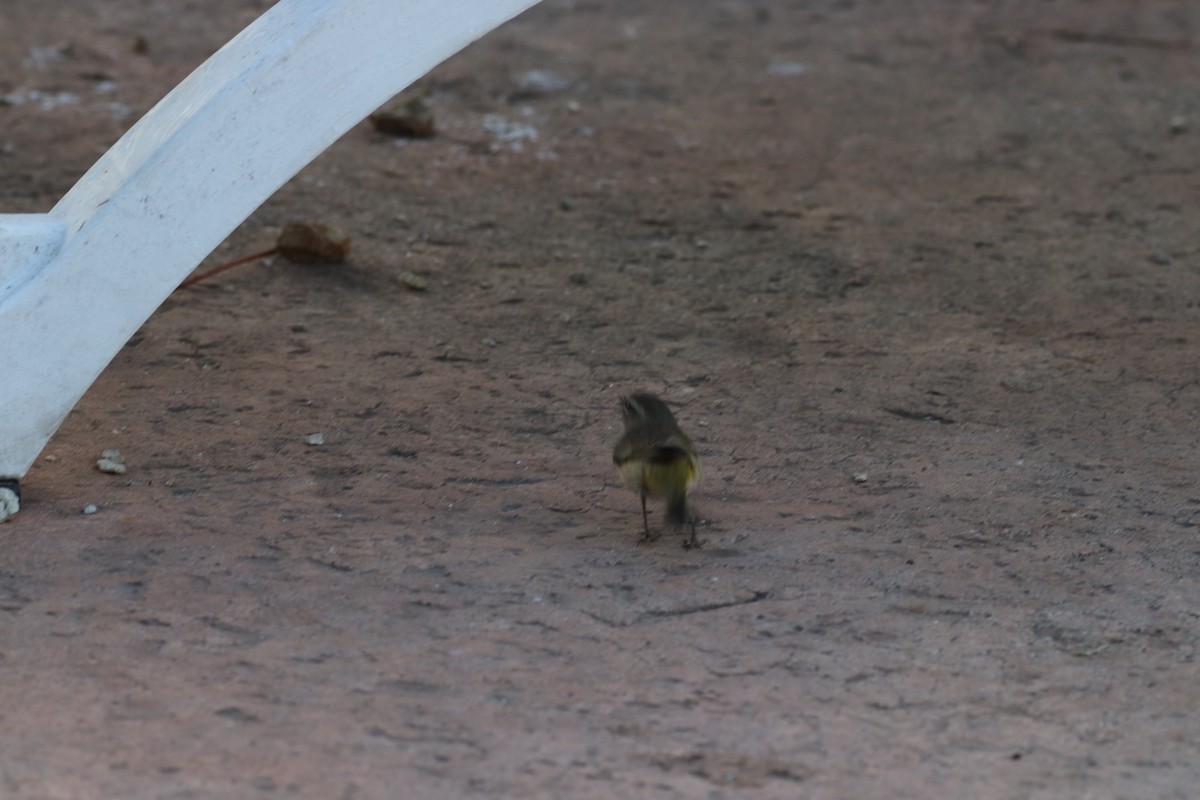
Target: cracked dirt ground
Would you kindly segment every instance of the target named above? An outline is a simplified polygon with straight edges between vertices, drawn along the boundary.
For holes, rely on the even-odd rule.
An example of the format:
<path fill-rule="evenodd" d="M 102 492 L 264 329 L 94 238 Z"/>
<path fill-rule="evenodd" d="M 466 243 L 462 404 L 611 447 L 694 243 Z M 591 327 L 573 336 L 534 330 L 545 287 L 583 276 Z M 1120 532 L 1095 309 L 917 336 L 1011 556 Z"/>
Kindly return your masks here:
<path fill-rule="evenodd" d="M 1195 221 L 1200 125 L 1199 10 L 1189 1 L 840 2 L 548 0 L 425 78 L 440 135 L 401 145 L 360 124 L 249 219 L 204 266 L 265 248 L 288 219 L 322 219 L 354 235 L 351 263 L 336 267 L 253 264 L 178 293 L 152 317 L 81 402 L 25 481 L 25 511 L 0 529 L 0 788 L 3 798 L 736 798 L 1192 798 L 1200 781 L 1198 382 L 1200 295 Z M 45 212 L 140 113 L 269 4 L 244 0 L 173 3 L 171 15 L 135 0 L 6 0 L 0 32 L 0 198 L 4 212 Z M 684 552 L 675 536 L 638 548 L 640 512 L 609 463 L 622 391 L 661 392 L 701 450 L 702 551 Z M 130 472 L 106 476 L 92 467 L 104 448 L 120 448 Z M 423 294 L 395 282 L 402 269 L 430 280 Z"/>

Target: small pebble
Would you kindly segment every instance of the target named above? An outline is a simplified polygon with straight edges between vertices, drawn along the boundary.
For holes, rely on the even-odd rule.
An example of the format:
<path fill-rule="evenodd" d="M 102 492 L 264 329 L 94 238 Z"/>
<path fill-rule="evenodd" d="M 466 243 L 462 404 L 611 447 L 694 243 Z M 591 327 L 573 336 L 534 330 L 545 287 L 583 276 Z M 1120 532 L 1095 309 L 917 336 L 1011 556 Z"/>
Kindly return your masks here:
<path fill-rule="evenodd" d="M 435 135 L 436 127 L 433 111 L 421 96 L 405 101 L 399 101 L 389 104 L 370 115 L 369 119 L 371 123 L 379 132 L 396 137 L 409 138 L 427 138 Z"/>
<path fill-rule="evenodd" d="M 307 445 L 314 446 L 320 446 L 325 444 L 325 439 L 322 433 L 312 433 L 314 434 L 307 435 L 304 440 Z"/>
<path fill-rule="evenodd" d="M 498 343 L 494 338 L 490 337 L 485 337 L 482 341 L 483 344 L 488 347 L 496 347 Z"/>
<path fill-rule="evenodd" d="M 13 518 L 20 509 L 20 504 L 17 485 L 13 482 L 8 486 L 0 486 L 0 522 L 8 521 Z"/>
<path fill-rule="evenodd" d="M 853 482 L 861 484 L 867 482 L 869 478 L 867 473 L 858 473 L 853 475 Z"/>
<path fill-rule="evenodd" d="M 797 76 L 805 74 L 808 70 L 808 66 L 805 62 L 793 61 L 787 62 L 774 62 L 768 65 L 767 70 L 768 74 L 779 76 Z"/>
<path fill-rule="evenodd" d="M 413 291 L 424 291 L 428 285 L 428 281 L 423 277 L 408 271 L 401 271 L 396 274 L 396 279 L 400 284 Z"/>
<path fill-rule="evenodd" d="M 285 224 L 277 240 L 276 247 L 283 257 L 293 262 L 308 263 L 315 262 L 340 263 L 345 261 L 350 252 L 351 238 L 348 234 L 334 226 L 319 222 L 293 222 Z"/>
<path fill-rule="evenodd" d="M 82 510 L 83 515 L 92 515 L 97 513 L 98 509 L 96 505 L 92 504 L 87 504 Z"/>
<path fill-rule="evenodd" d="M 119 450 L 113 449 L 107 449 L 103 451 L 101 458 L 96 463 L 97 468 L 102 472 L 109 474 L 125 474 L 127 471 L 123 456 Z"/>
<path fill-rule="evenodd" d="M 536 69 L 527 71 L 516 76 L 514 80 L 520 95 L 524 97 L 534 97 L 561 92 L 571 88 L 572 80 L 550 70 Z"/>

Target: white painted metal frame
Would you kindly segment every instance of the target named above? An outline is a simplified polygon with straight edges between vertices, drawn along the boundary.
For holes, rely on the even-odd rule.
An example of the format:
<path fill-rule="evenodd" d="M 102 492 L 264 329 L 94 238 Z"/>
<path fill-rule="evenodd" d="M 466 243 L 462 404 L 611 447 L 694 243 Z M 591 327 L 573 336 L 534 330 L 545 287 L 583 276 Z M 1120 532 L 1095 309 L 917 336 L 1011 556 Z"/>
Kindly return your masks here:
<path fill-rule="evenodd" d="M 133 333 L 206 255 L 278 188 L 369 112 L 464 46 L 537 2 L 533 0 L 282 0 L 183 81 L 118 141 L 47 215 L 0 215 L 0 521 L 18 510 L 18 483 L 70 410 Z"/>

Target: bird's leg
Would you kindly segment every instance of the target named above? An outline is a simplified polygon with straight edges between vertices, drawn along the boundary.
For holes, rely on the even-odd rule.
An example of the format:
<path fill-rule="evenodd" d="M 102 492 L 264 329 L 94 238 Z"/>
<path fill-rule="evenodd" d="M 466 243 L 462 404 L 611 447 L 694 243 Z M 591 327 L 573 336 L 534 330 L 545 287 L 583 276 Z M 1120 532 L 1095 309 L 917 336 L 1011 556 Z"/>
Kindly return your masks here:
<path fill-rule="evenodd" d="M 689 538 L 683 544 L 684 549 L 697 549 L 701 548 L 701 544 L 698 538 L 695 520 L 694 518 L 690 520 L 691 534 Z"/>
<path fill-rule="evenodd" d="M 644 531 L 641 539 L 637 542 L 640 543 L 653 541 L 655 537 L 651 535 L 648 524 L 648 515 L 646 503 L 646 495 L 644 489 L 640 494 L 643 516 Z"/>

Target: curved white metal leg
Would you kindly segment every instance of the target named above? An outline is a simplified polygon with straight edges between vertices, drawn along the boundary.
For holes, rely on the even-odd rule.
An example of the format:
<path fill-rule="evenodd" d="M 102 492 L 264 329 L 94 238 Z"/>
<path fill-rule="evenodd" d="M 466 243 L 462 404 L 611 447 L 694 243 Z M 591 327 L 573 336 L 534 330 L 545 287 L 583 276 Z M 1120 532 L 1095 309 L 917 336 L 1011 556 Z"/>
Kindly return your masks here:
<path fill-rule="evenodd" d="M 275 190 L 369 112 L 465 45 L 534 4 L 537 0 L 282 0 L 189 76 L 116 143 L 47 215 L 0 216 L 0 480 L 21 478 L 66 415 L 124 343 L 199 262 Z"/>

